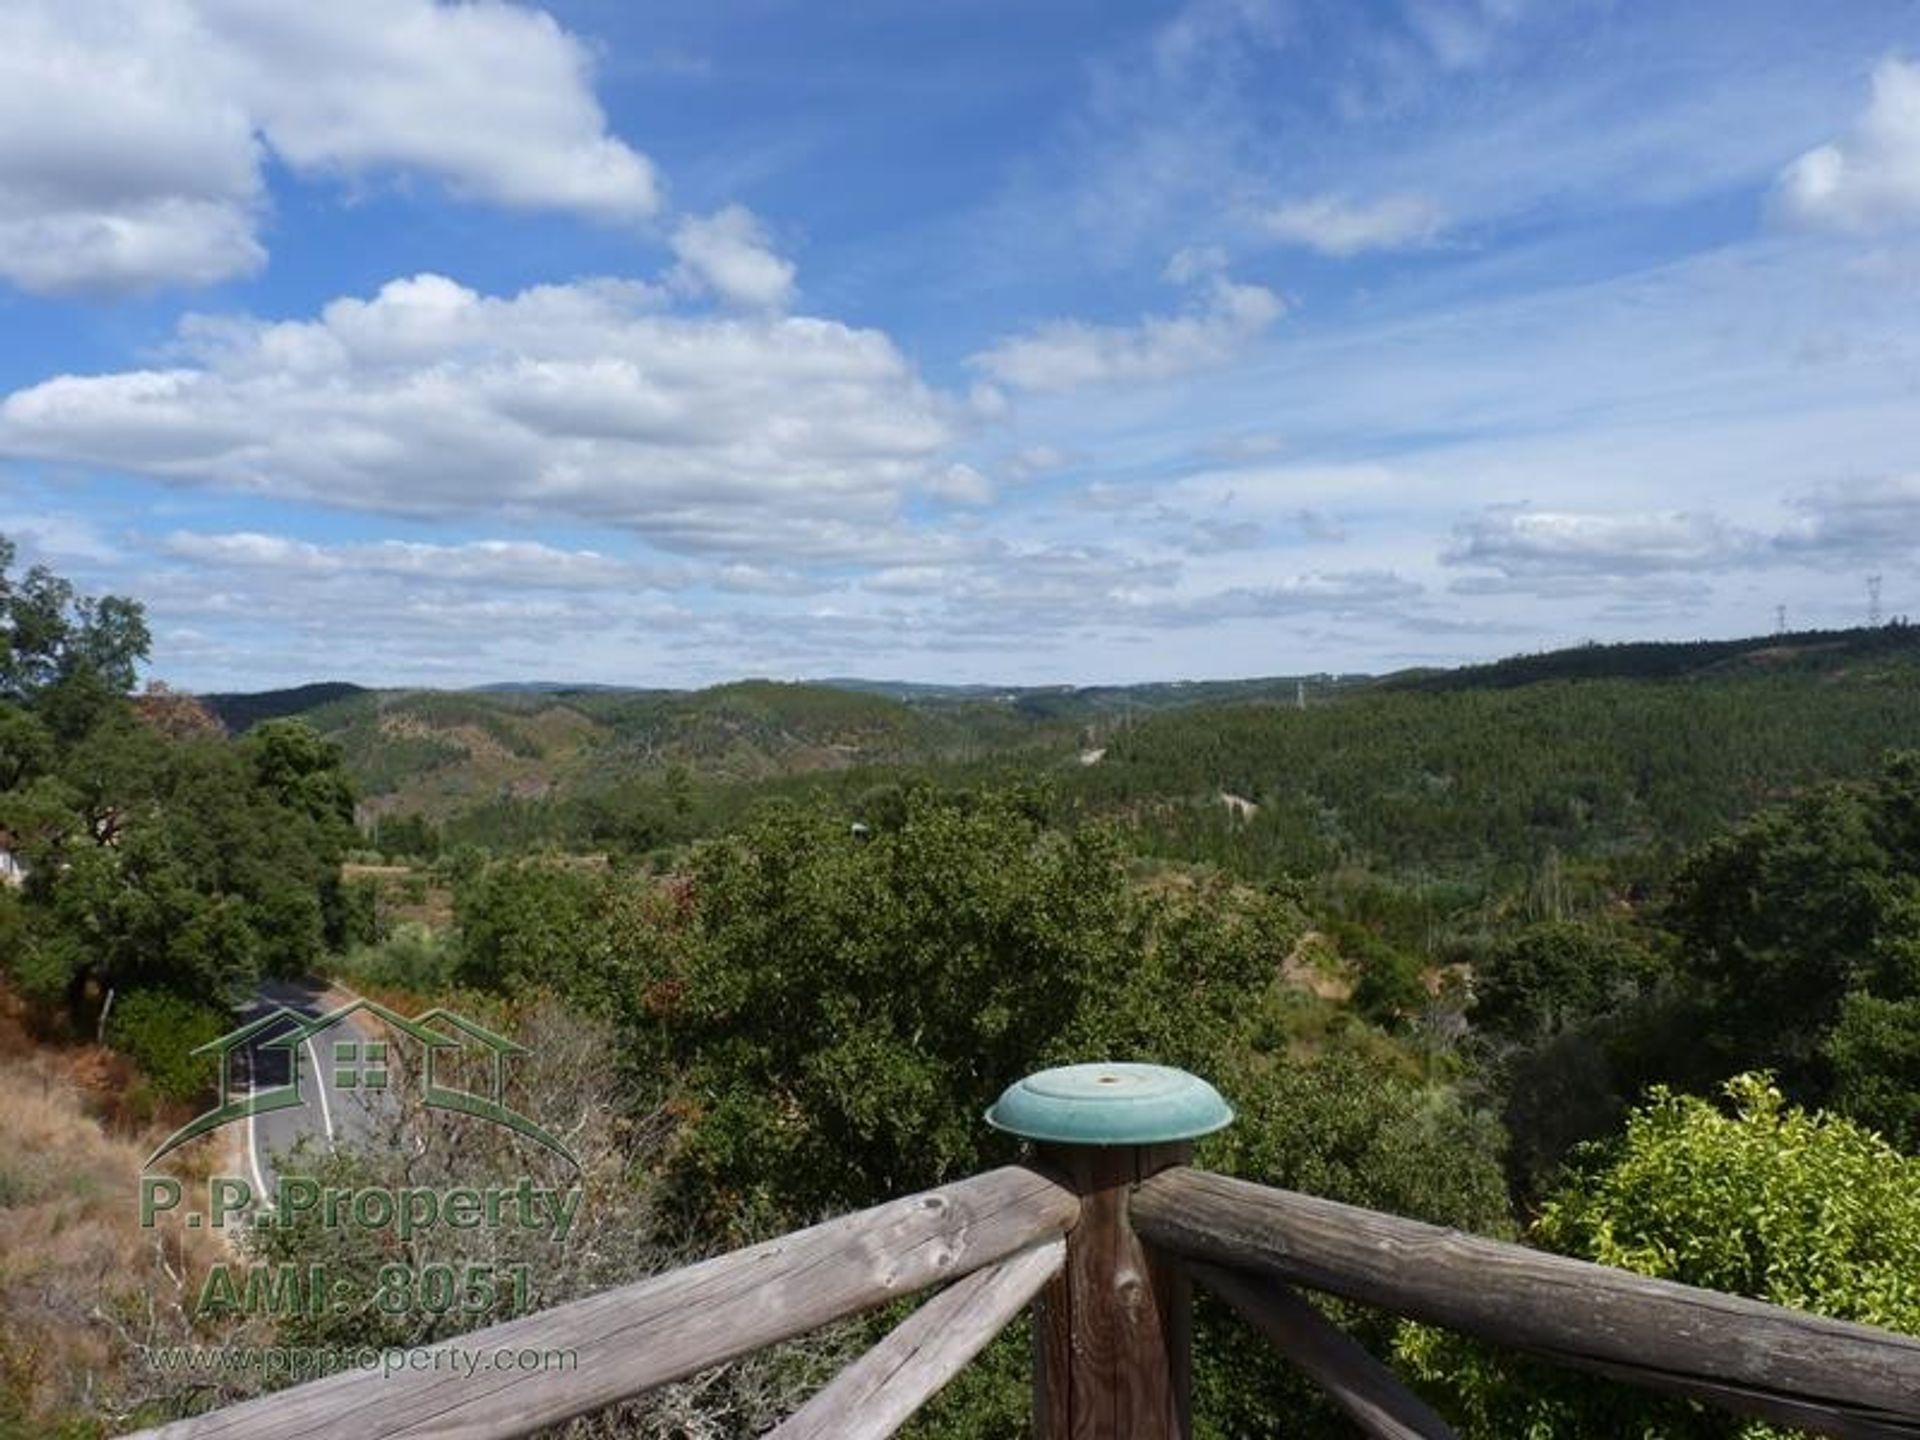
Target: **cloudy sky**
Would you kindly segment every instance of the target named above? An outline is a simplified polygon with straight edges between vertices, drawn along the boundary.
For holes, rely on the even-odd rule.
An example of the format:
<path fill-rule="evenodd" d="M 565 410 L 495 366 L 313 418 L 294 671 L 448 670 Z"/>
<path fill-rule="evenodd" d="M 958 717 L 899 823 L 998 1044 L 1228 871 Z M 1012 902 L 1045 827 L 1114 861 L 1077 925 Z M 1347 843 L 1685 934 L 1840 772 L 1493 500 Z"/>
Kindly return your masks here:
<path fill-rule="evenodd" d="M 252 687 L 321 678 L 448 684 L 531 678 L 693 685 L 746 674 L 1084 682 L 1441 664 L 1591 639 L 1740 634 L 1862 622 L 1875 572 L 1889 613 L 1920 609 L 1920 14 L 1914 0 L 1681 0 L 1659 5 L 1580 0 L 877 0 L 439 4 L 429 0 L 0 0 L 0 531 L 66 574 L 149 602 L 156 674 L 187 687 Z"/>

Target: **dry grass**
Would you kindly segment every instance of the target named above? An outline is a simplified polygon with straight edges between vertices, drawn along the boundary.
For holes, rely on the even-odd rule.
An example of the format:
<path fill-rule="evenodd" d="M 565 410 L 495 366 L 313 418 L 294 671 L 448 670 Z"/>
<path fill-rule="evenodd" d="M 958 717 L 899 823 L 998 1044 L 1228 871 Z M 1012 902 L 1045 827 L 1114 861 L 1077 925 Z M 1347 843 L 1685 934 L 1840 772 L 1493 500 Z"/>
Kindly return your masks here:
<path fill-rule="evenodd" d="M 126 1062 L 94 1046 L 36 1047 L 20 1022 L 18 1007 L 0 991 L 0 1437 L 101 1433 L 159 1394 L 135 1346 L 190 1339 L 191 1286 L 224 1251 L 218 1237 L 169 1223 L 144 1231 L 138 1224 L 139 1179 L 143 1162 L 172 1117 L 135 1129 L 101 1120 L 103 1086 L 128 1086 Z M 220 1153 L 214 1144 L 201 1144 L 183 1151 L 182 1179 L 201 1178 Z M 123 1107 L 107 1102 L 105 1112 L 117 1116 Z"/>
<path fill-rule="evenodd" d="M 1310 929 L 1302 933 L 1283 963 L 1281 976 L 1289 985 L 1308 991 L 1321 1000 L 1341 1004 L 1350 1001 L 1355 984 L 1351 965 L 1342 958 L 1335 943 L 1321 931 Z"/>

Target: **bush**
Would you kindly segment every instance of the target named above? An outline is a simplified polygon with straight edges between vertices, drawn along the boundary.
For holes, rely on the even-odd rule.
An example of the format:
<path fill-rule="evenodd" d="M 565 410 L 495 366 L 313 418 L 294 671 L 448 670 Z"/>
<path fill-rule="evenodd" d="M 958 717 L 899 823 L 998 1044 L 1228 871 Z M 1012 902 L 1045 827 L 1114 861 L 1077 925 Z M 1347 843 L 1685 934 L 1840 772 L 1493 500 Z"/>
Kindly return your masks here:
<path fill-rule="evenodd" d="M 455 949 L 448 938 L 417 922 L 401 924 L 390 936 L 376 944 L 357 947 L 343 957 L 338 968 L 350 978 L 384 987 L 431 995 L 447 986 L 454 972 Z"/>
<path fill-rule="evenodd" d="M 1920 1164 L 1850 1120 L 1788 1106 L 1767 1075 L 1748 1073 L 1726 1083 L 1732 1115 L 1699 1098 L 1656 1089 L 1613 1148 L 1586 1152 L 1587 1170 L 1571 1179 L 1541 1213 L 1533 1237 L 1552 1250 L 1643 1274 L 1908 1333 L 1920 1333 L 1920 1201 Z M 1467 1423 L 1465 1435 L 1662 1435 L 1683 1439 L 1772 1436 L 1781 1432 L 1739 1418 L 1548 1370 L 1422 1326 L 1407 1326 L 1398 1345 L 1401 1359 Z"/>
<path fill-rule="evenodd" d="M 190 1100 L 209 1090 L 218 1076 L 218 1057 L 192 1052 L 224 1034 L 231 1026 L 228 1015 L 167 991 L 145 990 L 119 995 L 110 1014 L 107 1036 L 110 1044 L 135 1062 L 154 1091 L 170 1100 Z"/>

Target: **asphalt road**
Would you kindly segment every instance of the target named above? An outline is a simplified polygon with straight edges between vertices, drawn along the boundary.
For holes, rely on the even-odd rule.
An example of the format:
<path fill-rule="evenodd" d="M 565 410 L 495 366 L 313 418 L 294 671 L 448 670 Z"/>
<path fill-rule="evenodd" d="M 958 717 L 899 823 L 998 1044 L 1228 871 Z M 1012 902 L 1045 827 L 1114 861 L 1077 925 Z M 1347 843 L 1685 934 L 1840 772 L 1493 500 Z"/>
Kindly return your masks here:
<path fill-rule="evenodd" d="M 343 1089 L 336 1084 L 331 1047 L 337 1039 L 382 1039 L 380 1026 L 361 1017 L 351 1017 L 341 1025 L 308 1039 L 298 1047 L 302 1104 L 248 1117 L 240 1143 L 244 1176 L 253 1187 L 255 1196 L 270 1203 L 281 1164 L 300 1174 L 299 1155 L 325 1153 L 356 1136 L 372 1134 L 384 1107 L 394 1103 L 385 1093 Z M 264 982 L 251 1003 L 238 1016 L 241 1026 L 282 1007 L 308 1017 L 320 1016 L 353 998 L 316 980 Z M 286 1020 L 266 1028 L 249 1043 L 235 1071 L 236 1084 L 263 1092 L 287 1084 L 290 1051 L 266 1048 L 264 1042 L 286 1035 L 296 1022 Z"/>

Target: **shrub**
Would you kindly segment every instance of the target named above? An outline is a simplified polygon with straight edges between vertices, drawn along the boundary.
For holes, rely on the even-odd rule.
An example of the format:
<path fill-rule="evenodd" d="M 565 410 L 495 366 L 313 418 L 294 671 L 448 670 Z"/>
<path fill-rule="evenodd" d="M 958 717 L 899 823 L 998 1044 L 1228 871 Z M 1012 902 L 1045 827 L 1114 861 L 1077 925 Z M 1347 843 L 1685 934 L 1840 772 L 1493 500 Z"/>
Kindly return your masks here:
<path fill-rule="evenodd" d="M 1731 1115 L 1702 1099 L 1656 1088 L 1615 1147 L 1586 1151 L 1586 1166 L 1547 1204 L 1533 1237 L 1552 1250 L 1639 1273 L 1908 1333 L 1920 1333 L 1920 1197 L 1920 1165 L 1851 1120 L 1789 1106 L 1766 1074 L 1746 1074 L 1726 1083 Z M 1767 1437 L 1781 1433 L 1754 1422 L 1545 1369 L 1422 1326 L 1406 1326 L 1397 1346 L 1401 1359 L 1466 1421 L 1462 1434 L 1504 1437 L 1602 1434 L 1690 1437 Z"/>
<path fill-rule="evenodd" d="M 217 1056 L 193 1053 L 195 1049 L 216 1039 L 230 1029 L 230 1019 L 219 1011 L 166 991 L 144 989 L 119 996 L 110 1015 L 107 1036 L 110 1043 L 133 1060 L 155 1092 L 170 1100 L 189 1100 L 208 1090 L 217 1078 Z"/>
<path fill-rule="evenodd" d="M 379 986 L 430 995 L 444 988 L 452 978 L 455 951 L 448 938 L 415 921 L 399 925 L 390 936 L 376 944 L 357 947 L 341 960 L 339 969 L 352 978 Z"/>

